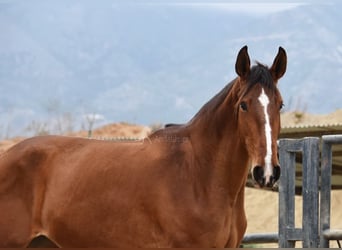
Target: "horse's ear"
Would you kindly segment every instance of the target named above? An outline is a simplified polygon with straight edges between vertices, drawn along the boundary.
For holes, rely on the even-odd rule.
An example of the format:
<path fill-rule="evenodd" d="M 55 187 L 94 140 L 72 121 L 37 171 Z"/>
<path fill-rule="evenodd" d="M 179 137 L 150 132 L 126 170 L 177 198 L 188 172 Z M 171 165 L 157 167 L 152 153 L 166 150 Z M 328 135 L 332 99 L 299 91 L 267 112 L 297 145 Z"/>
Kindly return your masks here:
<path fill-rule="evenodd" d="M 277 82 L 277 80 L 283 76 L 286 70 L 287 64 L 287 56 L 285 50 L 281 47 L 279 47 L 278 53 L 276 57 L 270 70 L 272 76 L 274 81 Z"/>
<path fill-rule="evenodd" d="M 250 60 L 247 49 L 248 50 L 247 46 L 244 46 L 239 52 L 237 58 L 235 66 L 235 70 L 238 75 L 242 78 L 246 79 L 248 77 L 250 70 Z"/>

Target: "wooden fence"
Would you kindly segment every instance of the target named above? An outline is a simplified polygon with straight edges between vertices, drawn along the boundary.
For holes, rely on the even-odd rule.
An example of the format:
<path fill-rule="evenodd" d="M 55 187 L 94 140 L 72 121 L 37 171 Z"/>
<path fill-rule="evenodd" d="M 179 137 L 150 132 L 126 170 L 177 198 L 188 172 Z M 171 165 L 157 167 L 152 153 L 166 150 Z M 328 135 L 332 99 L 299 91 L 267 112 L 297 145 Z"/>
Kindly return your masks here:
<path fill-rule="evenodd" d="M 330 222 L 331 184 L 332 160 L 332 145 L 337 144 L 342 144 L 342 135 L 326 135 L 321 138 L 315 137 L 308 137 L 301 139 L 283 139 L 279 140 L 279 158 L 282 169 L 279 185 L 279 229 L 278 233 L 249 234 L 244 236 L 243 244 L 266 243 L 274 243 L 278 242 L 279 247 L 284 248 L 295 247 L 296 241 L 301 241 L 304 248 L 328 248 L 330 240 L 342 240 L 342 230 L 330 229 Z M 302 188 L 303 206 L 301 228 L 295 228 L 295 188 L 296 154 L 302 153 Z M 321 157 L 320 155 L 320 145 L 322 152 Z"/>

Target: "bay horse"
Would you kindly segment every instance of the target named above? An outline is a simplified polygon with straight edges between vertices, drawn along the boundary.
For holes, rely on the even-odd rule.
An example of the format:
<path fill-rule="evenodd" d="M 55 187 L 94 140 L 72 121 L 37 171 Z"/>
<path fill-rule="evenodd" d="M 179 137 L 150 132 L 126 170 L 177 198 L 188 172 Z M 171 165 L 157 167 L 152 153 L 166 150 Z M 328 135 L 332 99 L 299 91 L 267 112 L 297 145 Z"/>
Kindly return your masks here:
<path fill-rule="evenodd" d="M 282 99 L 277 86 L 278 79 L 282 77 L 286 70 L 287 59 L 285 50 L 280 47 L 271 67 L 258 63 L 251 67 L 246 45 L 239 51 L 235 66 L 237 77 L 201 108 L 188 123 L 166 127 L 153 133 L 145 139 L 137 142 L 116 142 L 73 137 L 53 136 L 34 137 L 18 143 L 0 156 L 0 247 L 26 247 L 33 238 L 44 236 L 60 247 L 238 247 L 246 230 L 246 220 L 244 208 L 244 189 L 250 165 L 253 178 L 260 187 L 271 187 L 279 178 L 280 168 L 277 156 L 277 139 L 280 129 L 280 110 L 282 106 Z"/>

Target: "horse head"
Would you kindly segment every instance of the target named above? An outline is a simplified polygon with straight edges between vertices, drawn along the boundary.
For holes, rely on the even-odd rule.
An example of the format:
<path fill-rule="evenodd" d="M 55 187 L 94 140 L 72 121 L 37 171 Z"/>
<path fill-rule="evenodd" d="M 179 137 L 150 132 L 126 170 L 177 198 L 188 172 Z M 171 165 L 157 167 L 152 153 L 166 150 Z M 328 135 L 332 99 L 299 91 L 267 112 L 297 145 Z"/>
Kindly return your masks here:
<path fill-rule="evenodd" d="M 280 130 L 280 111 L 283 106 L 283 101 L 277 86 L 278 79 L 282 77 L 286 70 L 287 58 L 285 50 L 280 47 L 272 65 L 270 68 L 259 63 L 250 68 L 250 60 L 246 46 L 239 51 L 237 58 L 235 68 L 238 75 L 236 93 L 236 102 L 237 120 L 240 136 L 244 141 L 251 165 L 252 177 L 257 182 L 260 187 L 272 187 L 280 176 L 280 167 L 277 154 L 277 140 Z"/>

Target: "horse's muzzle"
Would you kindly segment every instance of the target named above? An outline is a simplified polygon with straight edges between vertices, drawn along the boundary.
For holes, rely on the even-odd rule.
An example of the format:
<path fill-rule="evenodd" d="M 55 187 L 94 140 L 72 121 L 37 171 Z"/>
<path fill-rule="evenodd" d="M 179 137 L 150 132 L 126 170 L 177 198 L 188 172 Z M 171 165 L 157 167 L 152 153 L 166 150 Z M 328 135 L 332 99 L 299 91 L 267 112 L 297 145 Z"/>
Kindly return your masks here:
<path fill-rule="evenodd" d="M 257 182 L 260 187 L 273 187 L 273 186 L 278 180 L 280 176 L 280 166 L 277 165 L 273 167 L 272 175 L 268 176 L 265 176 L 264 169 L 264 168 L 260 166 L 256 166 L 252 169 L 252 173 L 253 179 Z"/>

